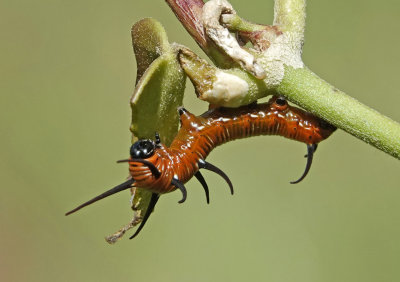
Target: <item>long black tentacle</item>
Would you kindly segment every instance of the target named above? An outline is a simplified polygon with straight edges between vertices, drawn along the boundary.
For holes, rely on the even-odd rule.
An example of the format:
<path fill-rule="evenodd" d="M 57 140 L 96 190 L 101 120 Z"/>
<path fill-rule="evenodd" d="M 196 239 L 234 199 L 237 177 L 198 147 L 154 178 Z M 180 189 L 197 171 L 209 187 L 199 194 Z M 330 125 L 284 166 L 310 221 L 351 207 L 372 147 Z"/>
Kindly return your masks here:
<path fill-rule="evenodd" d="M 86 202 L 82 204 L 76 208 L 66 213 L 65 215 L 68 215 L 73 213 L 81 209 L 86 206 L 98 201 L 111 195 L 130 188 L 134 182 L 134 180 L 132 179 L 130 179 L 125 182 L 119 185 L 118 185 L 111 189 L 101 194 Z"/>
<path fill-rule="evenodd" d="M 195 174 L 195 176 L 197 179 L 202 185 L 204 189 L 206 195 L 206 199 L 208 205 L 210 201 L 209 198 L 209 191 L 208 186 L 203 176 L 200 172 L 201 171 L 197 171 Z"/>
<path fill-rule="evenodd" d="M 173 178 L 171 182 L 171 184 L 178 188 L 182 193 L 182 199 L 177 203 L 181 203 L 185 202 L 185 201 L 187 197 L 187 191 L 185 187 L 181 181 L 178 180 L 180 179 L 174 178 Z"/>
<path fill-rule="evenodd" d="M 305 178 L 309 171 L 312 163 L 314 152 L 315 152 L 317 148 L 317 144 L 307 144 L 307 155 L 304 156 L 307 157 L 307 161 L 305 170 L 303 174 L 298 180 L 289 182 L 292 184 L 296 184 L 303 180 Z"/>
<path fill-rule="evenodd" d="M 232 195 L 234 194 L 234 191 L 232 183 L 229 178 L 222 170 L 215 166 L 203 160 L 199 160 L 199 168 L 201 168 L 209 170 L 214 172 L 221 176 L 228 184 Z"/>
<path fill-rule="evenodd" d="M 312 144 L 313 148 L 313 153 L 315 153 L 317 149 L 318 145 L 319 144 Z M 305 158 L 309 157 L 308 156 L 308 153 L 304 155 Z"/>
<path fill-rule="evenodd" d="M 161 176 L 161 172 L 159 171 L 157 167 L 153 166 L 155 165 L 150 162 L 142 159 L 124 159 L 122 160 L 118 160 L 117 163 L 130 162 L 137 162 L 142 163 L 149 167 L 149 168 L 154 176 L 157 178 L 159 178 Z"/>
<path fill-rule="evenodd" d="M 156 193 L 152 193 L 152 194 L 149 205 L 143 218 L 140 225 L 136 231 L 129 239 L 133 239 L 134 238 L 139 234 L 142 229 L 153 211 L 156 204 L 160 196 Z"/>

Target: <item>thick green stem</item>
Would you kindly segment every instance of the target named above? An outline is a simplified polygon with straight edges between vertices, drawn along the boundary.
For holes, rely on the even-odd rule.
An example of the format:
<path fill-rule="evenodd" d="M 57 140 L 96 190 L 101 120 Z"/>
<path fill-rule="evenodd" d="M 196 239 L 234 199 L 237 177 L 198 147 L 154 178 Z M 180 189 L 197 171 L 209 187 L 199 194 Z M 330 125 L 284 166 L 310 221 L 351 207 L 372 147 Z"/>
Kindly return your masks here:
<path fill-rule="evenodd" d="M 314 113 L 325 120 L 360 139 L 393 156 L 400 159 L 400 124 L 364 105 L 332 86 L 305 67 L 296 69 L 286 66 L 284 78 L 277 90 L 291 101 L 309 111 Z"/>
<path fill-rule="evenodd" d="M 281 31 L 286 32 L 292 32 L 298 34 L 302 42 L 304 36 L 305 22 L 306 15 L 305 10 L 306 4 L 306 0 L 275 0 L 274 11 L 274 25 L 277 25 Z"/>

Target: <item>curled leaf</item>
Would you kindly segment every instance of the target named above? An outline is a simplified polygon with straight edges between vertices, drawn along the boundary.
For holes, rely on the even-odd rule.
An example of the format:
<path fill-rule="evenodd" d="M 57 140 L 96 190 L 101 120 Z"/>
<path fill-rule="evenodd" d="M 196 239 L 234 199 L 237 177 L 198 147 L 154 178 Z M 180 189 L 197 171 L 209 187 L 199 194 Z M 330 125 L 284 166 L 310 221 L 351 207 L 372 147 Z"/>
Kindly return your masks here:
<path fill-rule="evenodd" d="M 182 105 L 186 76 L 181 68 L 177 58 L 178 47 L 173 44 L 169 44 L 166 34 L 161 24 L 153 19 L 143 19 L 134 25 L 132 29 L 132 40 L 137 62 L 137 81 L 135 89 L 131 99 L 132 117 L 131 130 L 133 134 L 133 141 L 143 138 L 154 138 L 155 131 L 159 133 L 163 143 L 169 145 L 178 131 L 179 118 L 177 108 Z M 106 237 L 106 241 L 111 244 L 116 242 L 119 239 L 130 229 L 140 223 L 148 207 L 152 193 L 139 187 L 137 188 L 132 188 L 132 208 L 135 212 L 131 222 L 110 236 Z"/>
<path fill-rule="evenodd" d="M 160 56 L 170 50 L 167 36 L 164 29 L 161 24 L 157 21 L 151 18 L 146 18 L 141 20 L 133 25 L 131 30 L 132 42 L 134 52 L 136 59 L 137 64 L 137 68 L 136 85 L 143 74 L 153 61 Z"/>

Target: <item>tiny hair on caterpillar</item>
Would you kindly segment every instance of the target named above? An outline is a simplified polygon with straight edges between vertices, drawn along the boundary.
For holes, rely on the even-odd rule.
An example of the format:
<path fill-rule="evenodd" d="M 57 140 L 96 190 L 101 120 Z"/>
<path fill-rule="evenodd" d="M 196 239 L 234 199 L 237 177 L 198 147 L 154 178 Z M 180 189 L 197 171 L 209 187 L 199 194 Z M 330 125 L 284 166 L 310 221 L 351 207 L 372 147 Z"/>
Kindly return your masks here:
<path fill-rule="evenodd" d="M 120 163 L 129 162 L 130 178 L 123 183 L 101 194 L 70 211 L 66 215 L 71 214 L 95 202 L 118 192 L 134 187 L 146 189 L 152 192 L 150 203 L 139 227 L 130 239 L 136 237 L 142 229 L 153 210 L 161 194 L 168 193 L 180 189 L 183 198 L 178 203 L 183 203 L 188 195 L 185 185 L 194 175 L 202 185 L 205 192 L 207 203 L 209 203 L 209 188 L 199 169 L 209 170 L 221 176 L 228 184 L 232 195 L 234 191 L 232 183 L 226 174 L 219 168 L 205 161 L 209 153 L 217 146 L 236 139 L 262 135 L 279 135 L 290 139 L 299 141 L 307 145 L 307 162 L 304 172 L 300 178 L 289 183 L 293 184 L 301 182 L 309 171 L 318 143 L 329 137 L 337 128 L 314 115 L 299 108 L 289 105 L 285 99 L 274 95 L 268 102 L 259 104 L 255 103 L 237 108 L 213 108 L 198 116 L 192 114 L 182 107 L 178 108 L 181 126 L 176 136 L 169 147 L 162 144 L 160 137 L 156 132 L 154 140 L 148 139 L 137 140 L 130 148 L 130 158 L 118 161 Z"/>

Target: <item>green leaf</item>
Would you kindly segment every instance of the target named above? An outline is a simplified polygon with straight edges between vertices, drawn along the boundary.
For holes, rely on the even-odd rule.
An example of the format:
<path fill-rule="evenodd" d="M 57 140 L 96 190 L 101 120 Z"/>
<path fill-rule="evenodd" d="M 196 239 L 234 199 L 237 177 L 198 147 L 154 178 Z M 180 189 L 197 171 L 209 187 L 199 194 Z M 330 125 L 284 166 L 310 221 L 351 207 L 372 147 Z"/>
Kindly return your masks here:
<path fill-rule="evenodd" d="M 178 50 L 177 46 L 169 44 L 166 34 L 161 24 L 153 19 L 143 19 L 134 25 L 132 29 L 132 40 L 137 62 L 137 83 L 131 100 L 132 118 L 131 130 L 133 134 L 132 143 L 138 139 L 147 138 L 154 139 L 155 132 L 159 132 L 162 142 L 168 146 L 172 141 L 178 130 L 179 118 L 177 109 L 182 103 L 185 87 L 186 76 L 181 68 L 177 58 Z M 140 223 L 148 207 L 152 192 L 145 189 L 137 188 L 133 188 L 132 192 L 134 195 L 132 202 L 132 208 L 134 211 L 134 216 L 130 223 L 115 233 L 106 238 L 107 242 L 114 243 L 125 234 L 125 232 Z"/>
<path fill-rule="evenodd" d="M 161 55 L 170 51 L 170 47 L 166 33 L 162 25 L 157 21 L 151 18 L 146 18 L 141 20 L 133 25 L 131 30 L 132 42 L 133 47 L 136 58 L 137 66 L 137 70 L 136 85 L 143 74 L 153 61 Z"/>
<path fill-rule="evenodd" d="M 171 50 L 170 52 L 164 54 L 156 59 L 147 69 L 138 83 L 131 100 L 132 114 L 132 123 L 131 130 L 135 137 L 140 138 L 154 138 L 155 131 L 159 132 L 163 143 L 169 144 L 177 132 L 179 119 L 177 109 L 182 103 L 186 77 L 177 60 L 177 53 Z"/>

